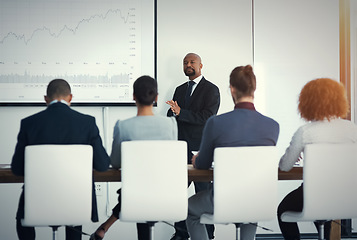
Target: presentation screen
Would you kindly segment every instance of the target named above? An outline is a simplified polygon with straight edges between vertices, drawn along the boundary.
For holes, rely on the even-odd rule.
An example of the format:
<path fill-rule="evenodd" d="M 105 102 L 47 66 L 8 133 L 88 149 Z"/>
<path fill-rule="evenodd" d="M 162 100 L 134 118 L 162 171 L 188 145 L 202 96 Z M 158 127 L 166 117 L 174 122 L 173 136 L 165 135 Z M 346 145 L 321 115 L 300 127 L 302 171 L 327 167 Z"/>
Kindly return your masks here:
<path fill-rule="evenodd" d="M 132 85 L 136 78 L 142 75 L 156 76 L 156 0 L 72 0 L 68 1 L 58 0 L 13 0 L 11 1 L 0 1 L 0 105 L 34 105 L 43 104 L 47 85 L 52 80 L 58 78 L 67 80 L 71 85 L 73 97 L 72 103 L 76 105 L 133 105 Z"/>

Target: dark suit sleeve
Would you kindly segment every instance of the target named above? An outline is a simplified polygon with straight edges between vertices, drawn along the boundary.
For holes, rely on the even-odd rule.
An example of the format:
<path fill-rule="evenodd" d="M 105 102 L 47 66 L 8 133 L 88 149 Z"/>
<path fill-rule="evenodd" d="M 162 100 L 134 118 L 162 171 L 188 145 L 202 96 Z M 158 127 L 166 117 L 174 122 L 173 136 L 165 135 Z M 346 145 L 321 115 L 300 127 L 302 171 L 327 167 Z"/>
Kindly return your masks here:
<path fill-rule="evenodd" d="M 167 114 L 168 117 L 170 117 L 174 116 L 172 111 L 170 110 L 172 109 L 168 109 Z"/>
<path fill-rule="evenodd" d="M 205 91 L 204 94 L 204 99 L 199 99 L 199 101 L 203 101 L 203 108 L 197 111 L 189 109 L 185 109 L 181 108 L 179 116 L 177 118 L 179 121 L 186 122 L 191 124 L 204 125 L 208 119 L 210 117 L 217 114 L 220 103 L 220 97 L 219 88 L 214 85 L 212 85 L 208 88 L 202 89 Z"/>
<path fill-rule="evenodd" d="M 24 176 L 24 154 L 25 148 L 27 145 L 25 130 L 24 124 L 25 126 L 24 120 L 21 120 L 21 124 L 19 133 L 17 139 L 17 145 L 16 143 L 15 151 L 13 156 L 11 165 L 11 169 L 14 174 L 18 176 Z"/>
<path fill-rule="evenodd" d="M 102 144 L 102 142 L 101 138 L 99 134 L 99 130 L 95 122 L 95 118 L 92 118 L 92 128 L 91 135 L 90 144 L 93 148 L 93 168 L 98 171 L 105 171 L 109 168 L 110 160 L 110 159 L 107 153 Z"/>

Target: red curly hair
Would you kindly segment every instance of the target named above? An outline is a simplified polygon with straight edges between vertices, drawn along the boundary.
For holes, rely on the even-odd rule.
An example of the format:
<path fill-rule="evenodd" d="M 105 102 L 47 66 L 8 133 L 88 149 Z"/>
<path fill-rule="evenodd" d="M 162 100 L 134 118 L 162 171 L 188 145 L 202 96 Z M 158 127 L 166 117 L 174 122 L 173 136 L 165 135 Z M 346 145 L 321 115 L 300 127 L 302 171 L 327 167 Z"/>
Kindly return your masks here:
<path fill-rule="evenodd" d="M 346 117 L 349 107 L 348 109 L 349 104 L 348 103 L 344 86 L 340 83 L 331 79 L 327 78 L 320 78 L 311 81 L 306 84 L 301 91 L 299 98 L 299 102 L 298 109 L 300 113 L 301 117 L 309 121 L 315 120 L 322 120 L 326 119 L 329 120 L 336 117 Z"/>

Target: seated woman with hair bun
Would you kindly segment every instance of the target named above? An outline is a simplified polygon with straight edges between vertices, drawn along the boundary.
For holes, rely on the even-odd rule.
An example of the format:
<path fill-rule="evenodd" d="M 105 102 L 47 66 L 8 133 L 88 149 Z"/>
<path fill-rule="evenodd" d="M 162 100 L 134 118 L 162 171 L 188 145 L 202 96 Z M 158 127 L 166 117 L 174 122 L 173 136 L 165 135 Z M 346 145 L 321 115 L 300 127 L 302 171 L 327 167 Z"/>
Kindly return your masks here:
<path fill-rule="evenodd" d="M 299 99 L 298 109 L 302 118 L 309 122 L 297 129 L 293 136 L 289 146 L 279 162 L 279 168 L 283 171 L 287 171 L 291 170 L 296 162 L 300 160 L 300 155 L 304 152 L 304 148 L 307 144 L 326 143 L 346 143 L 357 142 L 357 126 L 350 121 L 342 119 L 348 114 L 348 103 L 345 91 L 344 86 L 338 82 L 328 78 L 320 78 L 311 81 L 306 84 L 301 91 Z M 285 239 L 292 240 L 300 239 L 300 233 L 297 223 L 285 222 L 281 222 L 281 214 L 286 211 L 291 211 L 302 212 L 303 206 L 303 183 L 297 189 L 289 193 L 281 202 L 278 207 L 278 220 L 281 231 Z M 331 226 L 331 222 L 325 222 L 325 236 L 329 237 Z"/>

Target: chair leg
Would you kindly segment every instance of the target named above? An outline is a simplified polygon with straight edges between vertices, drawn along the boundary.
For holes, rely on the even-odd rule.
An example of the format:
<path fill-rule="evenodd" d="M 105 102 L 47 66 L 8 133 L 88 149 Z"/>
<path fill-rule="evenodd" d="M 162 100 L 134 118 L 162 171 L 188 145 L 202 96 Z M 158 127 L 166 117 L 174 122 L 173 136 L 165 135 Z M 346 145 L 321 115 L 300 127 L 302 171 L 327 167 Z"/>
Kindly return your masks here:
<path fill-rule="evenodd" d="M 318 239 L 321 240 L 325 239 L 324 236 L 325 238 L 324 233 L 324 225 L 325 221 L 319 220 L 317 221 L 316 221 L 318 225 Z"/>
<path fill-rule="evenodd" d="M 57 235 L 58 231 L 56 230 L 58 230 L 58 226 L 51 226 L 53 231 L 53 240 L 56 240 L 57 239 Z"/>
<path fill-rule="evenodd" d="M 150 240 L 154 240 L 154 228 L 155 222 L 147 222 L 149 226 L 150 236 Z"/>
<path fill-rule="evenodd" d="M 240 228 L 242 224 L 243 223 L 234 223 L 236 228 L 236 240 L 239 240 L 240 238 Z"/>

